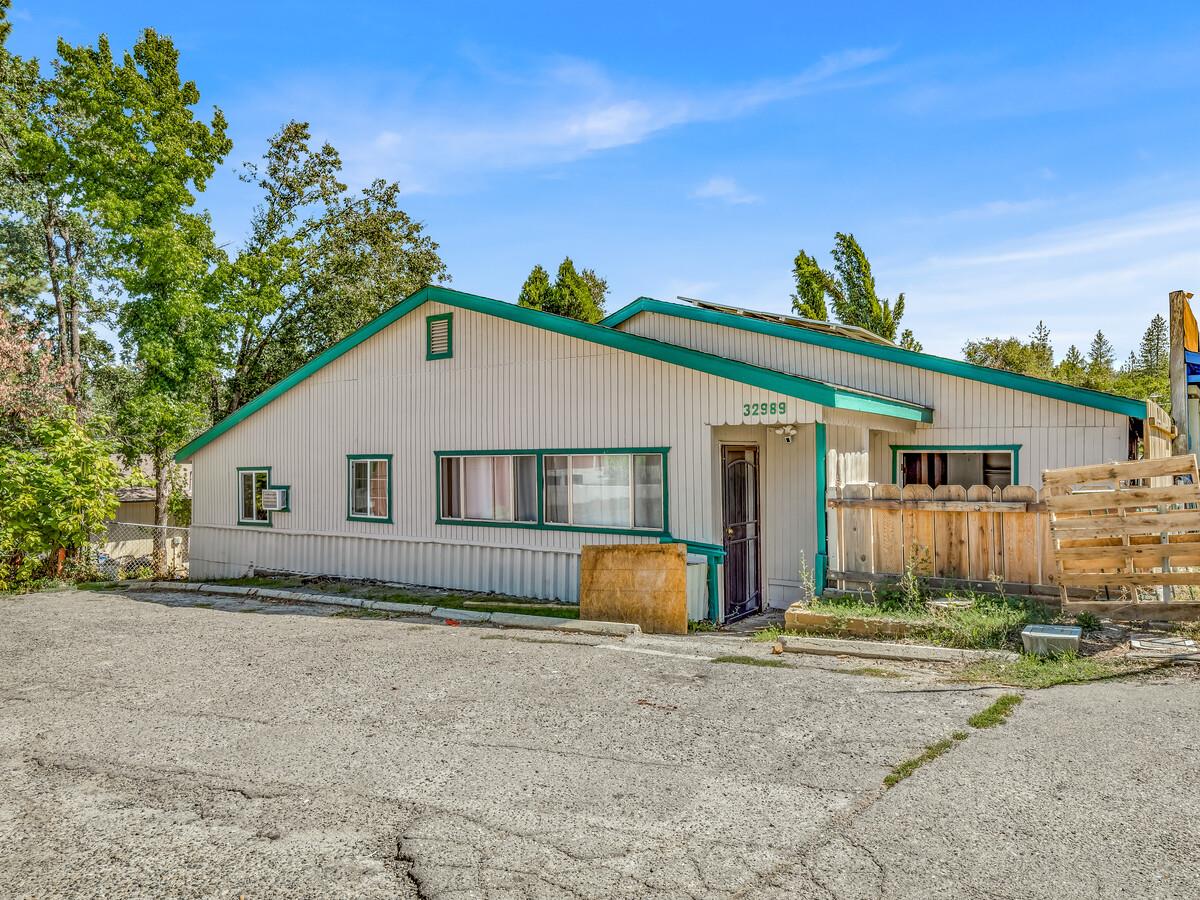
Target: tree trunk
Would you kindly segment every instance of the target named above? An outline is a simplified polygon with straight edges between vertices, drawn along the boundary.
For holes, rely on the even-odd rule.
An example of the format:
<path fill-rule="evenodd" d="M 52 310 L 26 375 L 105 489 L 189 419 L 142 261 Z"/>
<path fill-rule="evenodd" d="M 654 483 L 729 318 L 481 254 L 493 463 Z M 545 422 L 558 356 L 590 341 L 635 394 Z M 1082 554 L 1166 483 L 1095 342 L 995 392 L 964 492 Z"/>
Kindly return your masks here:
<path fill-rule="evenodd" d="M 169 488 L 169 463 L 163 450 L 156 450 L 154 454 L 155 506 L 155 525 L 153 541 L 153 559 L 156 578 L 164 578 L 167 573 L 167 544 L 165 527 L 167 523 Z"/>

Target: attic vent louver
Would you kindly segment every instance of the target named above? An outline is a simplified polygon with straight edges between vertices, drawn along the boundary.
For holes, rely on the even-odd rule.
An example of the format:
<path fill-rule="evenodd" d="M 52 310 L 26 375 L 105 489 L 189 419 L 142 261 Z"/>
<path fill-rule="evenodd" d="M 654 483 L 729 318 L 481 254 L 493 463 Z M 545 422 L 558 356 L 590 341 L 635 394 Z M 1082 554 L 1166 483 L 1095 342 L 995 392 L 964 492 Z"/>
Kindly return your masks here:
<path fill-rule="evenodd" d="M 453 354 L 453 318 L 451 313 L 430 316 L 426 317 L 427 332 L 427 359 L 432 360 L 452 358 Z"/>

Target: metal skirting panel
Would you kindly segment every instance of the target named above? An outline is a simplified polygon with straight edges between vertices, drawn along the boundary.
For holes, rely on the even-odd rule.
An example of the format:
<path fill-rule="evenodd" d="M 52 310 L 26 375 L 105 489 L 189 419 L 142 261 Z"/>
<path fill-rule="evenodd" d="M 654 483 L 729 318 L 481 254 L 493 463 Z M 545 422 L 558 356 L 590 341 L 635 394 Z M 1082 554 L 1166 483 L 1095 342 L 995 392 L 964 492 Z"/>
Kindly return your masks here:
<path fill-rule="evenodd" d="M 260 529 L 198 526 L 192 536 L 192 579 L 243 577 L 252 570 L 371 579 L 460 590 L 484 591 L 570 602 L 578 602 L 578 553 L 400 539 L 381 539 Z"/>

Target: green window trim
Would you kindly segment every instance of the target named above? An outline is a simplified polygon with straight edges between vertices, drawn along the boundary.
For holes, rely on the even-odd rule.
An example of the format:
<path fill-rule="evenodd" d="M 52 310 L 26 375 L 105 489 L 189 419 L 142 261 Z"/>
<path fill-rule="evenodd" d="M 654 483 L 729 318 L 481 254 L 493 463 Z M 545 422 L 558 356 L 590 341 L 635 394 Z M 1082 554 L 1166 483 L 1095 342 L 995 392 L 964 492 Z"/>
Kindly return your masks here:
<path fill-rule="evenodd" d="M 614 329 L 640 313 L 650 312 L 784 338 L 793 341 L 842 351 L 1063 401 L 1144 420 L 1148 417 L 1147 402 L 1062 383 L 902 348 L 804 328 L 799 326 L 756 319 L 724 312 L 642 297 L 607 316 L 600 324 Z"/>
<path fill-rule="evenodd" d="M 434 451 L 436 524 L 470 527 L 516 528 L 520 529 L 634 536 L 657 538 L 670 537 L 669 508 L 669 447 L 624 447 L 620 448 L 563 448 L 539 449 Z M 605 454 L 646 455 L 661 455 L 663 479 L 662 528 L 629 528 L 556 524 L 545 522 L 545 489 L 544 456 L 599 455 Z M 538 520 L 534 522 L 504 521 L 469 519 L 449 519 L 442 516 L 442 458 L 464 456 L 535 456 L 536 463 Z"/>
<path fill-rule="evenodd" d="M 898 457 L 901 452 L 956 452 L 971 453 L 994 452 L 1010 452 L 1012 461 L 1012 472 L 1011 479 L 1014 486 L 1020 484 L 1019 473 L 1019 457 L 1023 444 L 979 444 L 977 445 L 890 445 L 891 453 L 891 483 L 898 486 Z"/>
<path fill-rule="evenodd" d="M 241 527 L 273 527 L 273 512 L 267 512 L 267 521 L 251 520 L 243 519 L 242 514 L 241 474 L 247 472 L 259 473 L 265 471 L 267 478 L 266 490 L 271 488 L 271 466 L 241 466 L 236 468 L 235 482 L 236 488 L 236 524 Z M 289 507 L 290 505 L 290 490 L 289 492 Z M 255 502 L 257 508 L 257 496 Z"/>
<path fill-rule="evenodd" d="M 445 314 L 430 315 L 426 317 L 426 360 L 433 360 L 448 359 L 453 357 L 453 313 L 443 313 Z M 434 352 L 434 333 L 435 323 L 446 322 L 446 349 L 441 352 Z"/>
<path fill-rule="evenodd" d="M 438 286 L 426 286 L 388 310 L 271 387 L 191 441 L 174 455 L 177 462 L 182 462 L 304 380 L 425 303 L 436 302 L 601 345 L 832 408 L 872 413 L 909 421 L 931 423 L 934 410 L 923 405 L 830 384 L 643 337 L 608 327 Z"/>
<path fill-rule="evenodd" d="M 347 489 L 346 507 L 347 513 L 346 520 L 350 521 L 383 524 L 393 524 L 393 454 L 368 453 L 370 454 L 346 454 Z M 353 464 L 357 461 L 386 461 L 386 471 L 387 515 L 383 517 L 375 516 L 357 515 L 353 513 Z"/>

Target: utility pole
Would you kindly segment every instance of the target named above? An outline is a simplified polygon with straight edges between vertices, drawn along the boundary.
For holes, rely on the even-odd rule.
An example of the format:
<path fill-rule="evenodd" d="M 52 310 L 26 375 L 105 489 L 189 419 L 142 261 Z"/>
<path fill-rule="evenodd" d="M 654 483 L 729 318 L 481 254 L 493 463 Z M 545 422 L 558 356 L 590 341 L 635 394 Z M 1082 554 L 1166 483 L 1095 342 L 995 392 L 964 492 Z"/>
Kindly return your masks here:
<path fill-rule="evenodd" d="M 1174 435 L 1172 441 L 1172 455 L 1185 455 L 1189 450 L 1188 437 L 1187 369 L 1185 355 L 1185 324 L 1188 312 L 1188 300 L 1194 295 L 1180 290 L 1169 293 L 1169 325 L 1170 343 L 1169 360 L 1171 415 L 1174 423 Z"/>

